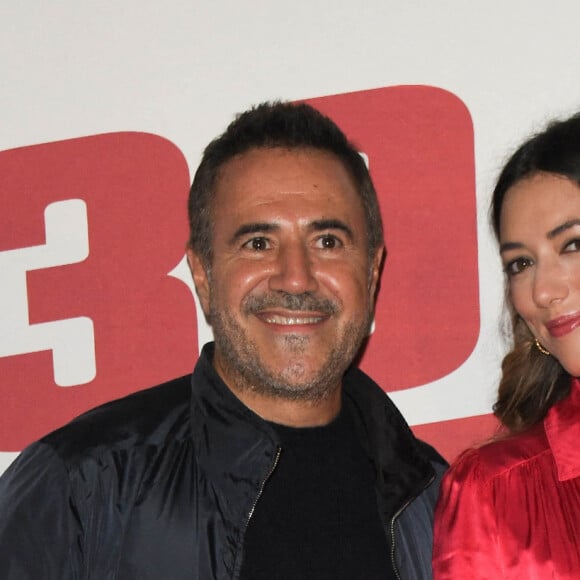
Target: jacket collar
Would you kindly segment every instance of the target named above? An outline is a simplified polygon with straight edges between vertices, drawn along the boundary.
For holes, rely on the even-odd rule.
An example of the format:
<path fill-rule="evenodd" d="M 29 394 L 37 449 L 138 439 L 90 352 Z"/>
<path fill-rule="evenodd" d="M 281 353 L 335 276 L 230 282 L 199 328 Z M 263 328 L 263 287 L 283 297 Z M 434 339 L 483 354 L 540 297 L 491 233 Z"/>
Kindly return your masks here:
<path fill-rule="evenodd" d="M 554 405 L 549 411 L 544 420 L 545 432 L 556 463 L 559 481 L 563 481 L 580 476 L 580 452 L 578 451 L 580 443 L 580 380 L 574 377 L 571 382 L 571 389 L 568 396 Z"/>
<path fill-rule="evenodd" d="M 192 375 L 191 410 L 191 430 L 195 461 L 196 477 L 206 496 L 210 497 L 213 506 L 208 518 L 213 522 L 204 524 L 210 530 L 225 534 L 217 560 L 226 567 L 228 577 L 238 577 L 241 565 L 243 538 L 252 513 L 262 488 L 276 462 L 278 443 L 272 429 L 238 399 L 219 377 L 212 364 L 214 345 L 210 343 L 204 346 Z"/>
<path fill-rule="evenodd" d="M 278 441 L 275 433 L 269 425 L 240 401 L 219 377 L 212 364 L 214 348 L 214 343 L 208 343 L 203 348 L 192 377 L 192 423 L 193 442 L 199 462 L 214 483 L 222 481 L 226 487 L 242 475 L 248 475 L 243 480 L 255 490 L 268 468 L 268 460 L 274 461 Z"/>
<path fill-rule="evenodd" d="M 275 432 L 267 423 L 243 404 L 220 379 L 212 365 L 214 346 L 211 342 L 204 346 L 193 375 L 192 411 L 194 443 L 199 464 L 216 485 L 221 486 L 226 498 L 232 492 L 236 498 L 241 493 L 246 497 L 255 495 L 275 463 L 279 441 Z M 360 441 L 375 466 L 377 480 L 376 484 L 384 517 L 390 517 L 402 506 L 420 493 L 434 477 L 434 470 L 401 414 L 382 389 L 369 377 L 354 366 L 346 372 L 343 382 L 343 403 L 352 412 Z"/>
<path fill-rule="evenodd" d="M 376 484 L 384 517 L 391 517 L 410 500 L 419 495 L 435 476 L 433 467 L 400 412 L 381 388 L 369 377 L 357 368 L 351 368 L 346 374 L 343 382 L 344 404 L 349 405 L 353 411 L 361 442 L 374 462 L 377 476 Z"/>

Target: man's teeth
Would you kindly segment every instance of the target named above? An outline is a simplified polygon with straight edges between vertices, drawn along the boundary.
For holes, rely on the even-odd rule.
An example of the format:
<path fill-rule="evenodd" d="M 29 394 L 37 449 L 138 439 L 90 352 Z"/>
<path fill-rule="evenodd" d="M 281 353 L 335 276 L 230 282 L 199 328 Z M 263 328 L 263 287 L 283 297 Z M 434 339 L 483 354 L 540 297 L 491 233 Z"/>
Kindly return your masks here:
<path fill-rule="evenodd" d="M 293 325 L 314 324 L 319 322 L 324 318 L 320 316 L 306 317 L 292 317 L 277 315 L 270 315 L 266 317 L 266 322 L 274 324 L 285 325 L 289 326 Z"/>

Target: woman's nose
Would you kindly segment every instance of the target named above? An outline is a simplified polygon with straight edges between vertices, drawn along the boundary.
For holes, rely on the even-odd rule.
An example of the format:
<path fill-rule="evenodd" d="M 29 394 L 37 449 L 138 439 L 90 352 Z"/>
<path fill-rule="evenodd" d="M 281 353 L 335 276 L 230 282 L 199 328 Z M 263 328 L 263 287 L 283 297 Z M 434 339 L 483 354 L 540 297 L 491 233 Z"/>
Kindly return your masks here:
<path fill-rule="evenodd" d="M 568 279 L 567 271 L 559 261 L 553 261 L 545 262 L 539 262 L 536 267 L 533 291 L 533 299 L 538 306 L 546 308 L 553 304 L 556 301 L 566 298 L 569 292 Z"/>

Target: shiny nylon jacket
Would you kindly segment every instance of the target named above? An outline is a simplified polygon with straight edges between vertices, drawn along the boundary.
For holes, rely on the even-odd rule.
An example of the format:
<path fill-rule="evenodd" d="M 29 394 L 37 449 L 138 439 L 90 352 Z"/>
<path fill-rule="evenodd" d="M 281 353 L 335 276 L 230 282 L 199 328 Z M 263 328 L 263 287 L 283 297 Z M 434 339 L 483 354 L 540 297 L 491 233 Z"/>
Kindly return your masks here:
<path fill-rule="evenodd" d="M 212 366 L 213 345 L 206 345 L 193 374 L 98 407 L 28 447 L 0 478 L 0 579 L 5 580 L 128 580 L 237 580 L 242 563 L 244 535 L 250 516 L 281 450 L 273 429 L 240 402 L 218 377 Z M 431 578 L 432 516 L 444 462 L 430 447 L 416 440 L 395 407 L 381 389 L 359 370 L 351 369 L 344 377 L 344 404 L 350 405 L 363 446 L 374 459 L 377 470 L 378 505 L 385 525 L 386 541 L 397 577 L 410 580 Z"/>

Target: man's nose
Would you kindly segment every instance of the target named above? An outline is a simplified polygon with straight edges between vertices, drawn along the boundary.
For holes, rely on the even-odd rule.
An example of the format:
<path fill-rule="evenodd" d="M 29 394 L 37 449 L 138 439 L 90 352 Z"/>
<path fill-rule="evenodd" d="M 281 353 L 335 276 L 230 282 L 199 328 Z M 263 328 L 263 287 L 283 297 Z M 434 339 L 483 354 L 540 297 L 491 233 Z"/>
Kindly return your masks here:
<path fill-rule="evenodd" d="M 292 294 L 298 294 L 317 291 L 318 283 L 315 273 L 315 265 L 313 262 L 313 258 L 303 244 L 297 243 L 287 245 L 280 249 L 277 257 L 275 270 L 269 280 L 269 285 L 271 290 L 282 291 Z"/>

